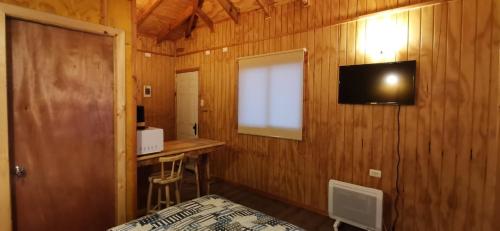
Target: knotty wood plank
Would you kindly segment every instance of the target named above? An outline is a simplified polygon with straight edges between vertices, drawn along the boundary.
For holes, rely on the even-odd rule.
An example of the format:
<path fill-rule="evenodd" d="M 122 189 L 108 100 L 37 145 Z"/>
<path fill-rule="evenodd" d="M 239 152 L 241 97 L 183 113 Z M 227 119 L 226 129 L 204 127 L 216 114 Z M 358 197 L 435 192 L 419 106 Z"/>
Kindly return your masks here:
<path fill-rule="evenodd" d="M 488 126 L 488 112 L 489 92 L 489 77 L 491 73 L 491 39 L 492 27 L 491 29 L 492 18 L 488 12 L 491 9 L 492 1 L 486 0 L 477 5 L 477 13 L 476 18 L 477 22 L 476 35 L 476 48 L 478 52 L 476 53 L 475 62 L 474 96 L 473 107 L 473 129 L 472 152 L 470 170 L 470 181 L 468 203 L 468 210 L 473 214 L 470 218 L 470 228 L 480 230 L 483 220 L 483 209 L 481 206 L 483 200 L 482 196 L 484 191 L 485 173 L 487 154 Z"/>
<path fill-rule="evenodd" d="M 444 114 L 443 110 L 444 106 L 444 66 L 443 62 L 446 57 L 445 49 L 446 45 L 445 41 L 446 37 L 446 31 L 447 7 L 440 5 L 435 7 L 434 8 L 434 27 L 433 56 L 432 91 L 431 96 L 432 100 L 431 111 L 431 141 L 430 145 L 431 155 L 429 177 L 430 181 L 429 184 L 431 203 L 431 226 L 433 230 L 438 230 L 441 220 L 444 219 L 439 211 L 441 202 L 440 200 L 441 186 L 442 179 L 440 170 L 442 165 L 442 150 L 443 122 Z"/>
<path fill-rule="evenodd" d="M 346 159 L 349 155 L 345 155 L 345 142 L 346 136 L 345 125 L 344 121 L 346 120 L 345 115 L 346 110 L 347 106 L 343 104 L 337 104 L 336 109 L 337 112 L 336 117 L 336 132 L 335 149 L 337 154 L 335 157 L 335 179 L 346 181 L 346 173 L 349 172 L 348 169 L 349 165 L 346 164 Z M 337 57 L 338 62 L 339 66 L 347 64 L 347 24 L 335 26 L 338 28 L 338 45 L 339 49 Z M 338 75 L 336 79 L 338 83 Z"/>
<path fill-rule="evenodd" d="M 420 30 L 421 36 L 419 60 L 419 77 L 417 80 L 417 89 L 418 101 L 417 99 L 418 115 L 417 147 L 416 179 L 416 217 L 421 217 L 415 223 L 415 230 L 426 230 L 430 225 L 429 211 L 430 209 L 430 198 L 428 186 L 429 178 L 428 172 L 430 157 L 430 152 L 429 148 L 430 144 L 430 106 L 432 102 L 431 96 L 432 76 L 432 61 L 433 11 L 433 7 L 421 8 L 421 23 Z"/>
<path fill-rule="evenodd" d="M 321 115 L 321 104 L 320 102 L 322 93 L 321 90 L 321 75 L 323 40 L 322 42 L 323 32 L 320 28 L 314 31 L 314 55 L 313 59 L 314 64 L 314 68 L 311 68 L 313 72 L 312 86 L 313 92 L 312 96 L 313 96 L 311 103 L 313 104 L 311 108 L 314 116 L 311 117 L 312 123 L 311 125 L 312 129 L 311 139 L 312 145 L 309 155 L 312 157 L 312 168 L 314 169 L 319 168 L 320 163 L 322 156 L 320 144 L 318 141 L 319 137 L 321 137 L 321 132 L 323 128 L 320 123 Z M 320 172 L 314 171 L 310 171 L 310 176 L 314 182 L 312 186 L 319 189 L 321 184 L 320 179 Z M 311 197 L 311 203 L 319 207 L 319 202 L 318 193 L 315 193 L 315 195 Z"/>
<path fill-rule="evenodd" d="M 383 124 L 384 128 L 382 134 L 383 140 L 382 145 L 384 154 L 382 158 L 383 165 L 382 166 L 382 188 L 384 192 L 388 192 L 388 197 L 386 200 L 384 197 L 384 211 L 390 211 L 384 214 L 384 222 L 387 227 L 391 227 L 395 215 L 394 206 L 394 196 L 396 192 L 395 184 L 396 184 L 395 176 L 396 168 L 395 159 L 396 161 L 396 141 L 395 137 L 396 133 L 396 107 L 392 106 L 384 106 L 383 111 L 383 117 L 384 115 Z M 397 21 L 397 15 L 392 15 L 388 17 L 392 22 Z M 387 57 L 382 61 L 395 61 L 395 57 Z"/>
<path fill-rule="evenodd" d="M 399 145 L 394 148 L 400 152 L 400 164 L 399 173 L 397 169 L 394 175 L 394 181 L 399 187 L 399 199 L 396 204 L 399 209 L 399 220 L 396 225 L 396 229 L 401 230 L 407 228 L 405 212 L 410 212 L 405 208 L 406 204 L 406 195 L 409 194 L 406 190 L 406 186 L 411 183 L 406 183 L 406 172 L 408 171 L 407 164 L 408 166 L 407 159 L 409 157 L 406 152 L 407 134 L 407 111 L 409 107 L 404 106 L 400 106 L 399 125 Z M 396 13 L 396 25 L 401 28 L 401 39 L 403 42 L 400 49 L 395 52 L 395 61 L 403 61 L 408 59 L 409 27 L 409 12 Z M 398 139 L 397 132 L 394 138 Z M 399 118 L 396 114 L 396 120 Z M 409 217 L 407 218 L 411 219 L 413 218 Z"/>
<path fill-rule="evenodd" d="M 446 57 L 445 81 L 446 86 L 445 91 L 444 123 L 443 150 L 443 164 L 441 168 L 442 175 L 441 192 L 441 201 L 446 201 L 449 203 L 442 203 L 440 208 L 441 214 L 445 217 L 452 217 L 452 212 L 450 207 L 455 205 L 456 196 L 454 186 L 456 154 L 457 126 L 457 103 L 456 99 L 458 95 L 457 89 L 460 54 L 460 30 L 461 22 L 460 17 L 461 7 L 460 2 L 453 2 L 448 4 L 448 15 Z M 451 229 L 452 220 L 448 219 L 441 222 L 441 230 Z"/>
<path fill-rule="evenodd" d="M 418 112 L 417 107 L 413 106 L 405 107 L 405 125 L 404 138 L 405 142 L 404 151 L 404 189 L 404 230 L 415 230 L 415 195 L 416 187 L 415 189 L 416 180 L 415 176 L 417 157 L 416 157 L 418 121 Z M 417 76 L 419 76 L 419 60 L 420 32 L 420 9 L 409 11 L 408 20 L 408 37 L 407 60 L 417 60 Z"/>
<path fill-rule="evenodd" d="M 492 45 L 490 87 L 489 124 L 489 132 L 488 148 L 487 167 L 484 198 L 496 198 L 496 204 L 488 200 L 483 200 L 484 215 L 483 230 L 486 231 L 497 230 L 500 228 L 500 224 L 496 218 L 500 217 L 500 200 L 497 195 L 500 195 L 500 186 L 499 182 L 500 176 L 500 157 L 494 153 L 499 153 L 500 147 L 500 118 L 500 50 L 500 3 L 494 0 L 490 13 L 493 19 L 492 28 Z M 495 176 L 495 168 L 497 172 Z"/>
<path fill-rule="evenodd" d="M 459 229 L 467 224 L 469 217 L 467 214 L 467 201 L 469 182 L 469 177 L 472 133 L 472 97 L 475 65 L 474 61 L 475 57 L 475 53 L 476 25 L 475 21 L 477 5 L 475 1 L 463 1 L 461 6 L 462 10 L 462 21 L 461 25 L 462 31 L 461 35 L 460 60 L 460 64 L 459 99 L 460 103 L 458 113 L 457 155 L 456 164 L 457 173 L 455 178 L 456 202 L 456 208 L 453 215 L 453 229 Z"/>
<path fill-rule="evenodd" d="M 354 141 L 353 143 L 354 135 L 354 105 L 345 105 L 345 116 L 344 127 L 345 138 L 344 151 L 347 160 L 345 164 L 347 167 L 348 171 L 345 172 L 345 176 L 344 180 L 348 182 L 353 182 L 354 178 L 353 174 L 354 170 L 354 160 L 353 149 Z M 347 44 L 346 45 L 346 50 L 347 54 L 346 59 L 346 64 L 354 64 L 355 56 L 355 50 L 356 22 L 347 24 L 346 37 Z"/>
<path fill-rule="evenodd" d="M 384 178 L 386 173 L 382 168 L 382 164 L 383 136 L 383 117 L 383 112 L 384 108 L 383 106 L 379 107 L 371 107 L 371 115 L 367 118 L 370 118 L 371 122 L 368 126 L 372 127 L 369 141 L 367 145 L 371 146 L 370 148 L 365 146 L 363 151 L 369 153 L 369 155 L 365 157 L 367 161 L 366 169 L 377 169 L 382 170 Z M 371 177 L 367 177 L 366 185 L 369 187 L 372 187 L 381 189 L 381 185 L 382 179 L 378 178 Z M 366 41 L 371 38 L 370 29 L 374 26 L 375 20 L 369 18 L 366 22 Z M 375 63 L 379 61 L 367 52 L 365 59 L 365 63 Z M 366 111 L 365 114 L 366 117 Z"/>
<path fill-rule="evenodd" d="M 362 151 L 364 139 L 363 138 L 363 129 L 362 125 L 363 113 L 364 106 L 360 105 L 354 105 L 353 108 L 353 165 L 353 183 L 356 184 L 363 185 L 363 180 L 365 176 L 363 169 L 364 169 L 363 162 L 363 155 Z M 364 64 L 364 57 L 365 53 L 364 46 L 360 45 L 365 41 L 365 20 L 355 22 L 353 30 L 357 33 L 353 36 L 353 46 L 352 46 L 354 58 L 352 64 Z"/>
<path fill-rule="evenodd" d="M 338 45 L 339 37 L 339 26 L 329 26 L 330 32 L 330 36 L 329 47 L 328 52 L 330 56 L 329 59 L 329 85 L 328 87 L 330 92 L 328 102 L 328 115 L 333 116 L 329 121 L 328 126 L 328 136 L 331 139 L 328 143 L 328 148 L 327 150 L 329 154 L 328 163 L 328 179 L 339 179 L 336 171 L 337 160 L 340 153 L 338 153 L 336 148 L 337 142 L 338 137 L 344 132 L 337 127 L 339 119 L 339 109 L 337 97 L 338 95 L 338 88 L 337 84 L 338 74 L 338 67 L 339 43 Z"/>
<path fill-rule="evenodd" d="M 329 52 L 331 28 L 325 27 L 322 30 L 322 36 L 320 37 L 321 43 L 320 47 L 321 51 L 321 87 L 317 90 L 321 91 L 319 103 L 320 107 L 319 122 L 321 128 L 320 133 L 320 137 L 332 137 L 328 135 L 329 131 L 329 122 L 334 115 L 328 114 L 329 104 L 329 97 L 332 92 L 330 86 L 330 78 L 332 74 L 330 70 L 330 57 Z M 320 188 L 319 195 L 320 200 L 319 203 L 321 209 L 327 210 L 328 200 L 327 190 L 328 174 L 328 170 L 326 171 L 320 171 L 320 177 L 319 184 Z M 316 145 L 319 147 L 320 156 L 319 161 L 319 169 L 328 162 L 330 154 L 328 151 L 329 147 L 333 140 L 329 141 L 325 139 L 329 142 L 320 142 Z"/>

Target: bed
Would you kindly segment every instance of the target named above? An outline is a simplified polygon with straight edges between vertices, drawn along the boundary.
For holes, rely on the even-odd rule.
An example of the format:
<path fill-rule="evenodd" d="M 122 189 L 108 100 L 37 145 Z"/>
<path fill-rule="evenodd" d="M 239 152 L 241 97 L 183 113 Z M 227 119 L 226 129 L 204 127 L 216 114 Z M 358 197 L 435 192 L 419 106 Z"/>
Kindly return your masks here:
<path fill-rule="evenodd" d="M 272 231 L 279 231 L 283 230 L 292 231 L 299 231 L 303 229 L 291 224 L 238 204 L 217 195 L 208 195 L 181 203 L 162 210 L 150 215 L 145 216 L 132 221 L 107 230 L 110 231 L 160 231 L 167 230 L 172 231 L 181 230 L 185 231 L 196 230 L 214 231 L 217 230 L 239 230 Z"/>

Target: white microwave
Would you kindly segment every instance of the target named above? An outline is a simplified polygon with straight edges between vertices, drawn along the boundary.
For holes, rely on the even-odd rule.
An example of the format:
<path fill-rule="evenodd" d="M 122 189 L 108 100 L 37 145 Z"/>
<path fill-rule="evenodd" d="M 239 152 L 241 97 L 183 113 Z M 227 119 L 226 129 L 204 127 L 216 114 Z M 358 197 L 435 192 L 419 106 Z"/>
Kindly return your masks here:
<path fill-rule="evenodd" d="M 137 130 L 137 155 L 142 155 L 159 152 L 162 152 L 164 148 L 164 136 L 163 129 L 160 128 L 148 127 L 142 130 Z"/>

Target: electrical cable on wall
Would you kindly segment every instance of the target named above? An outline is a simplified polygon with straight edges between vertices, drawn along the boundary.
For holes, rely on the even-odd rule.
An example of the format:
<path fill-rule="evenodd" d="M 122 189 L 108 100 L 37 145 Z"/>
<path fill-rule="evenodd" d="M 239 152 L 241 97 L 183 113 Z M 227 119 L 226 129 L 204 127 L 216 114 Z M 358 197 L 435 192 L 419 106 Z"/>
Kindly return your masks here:
<path fill-rule="evenodd" d="M 396 193 L 394 202 L 395 216 L 394 220 L 393 221 L 391 230 L 394 231 L 396 230 L 395 226 L 399 217 L 399 212 L 397 204 L 398 204 L 399 196 L 400 192 L 399 187 L 399 173 L 401 157 L 400 154 L 400 111 L 401 107 L 402 106 L 398 105 L 397 114 L 397 160 L 396 171 L 397 169 L 396 178 Z"/>

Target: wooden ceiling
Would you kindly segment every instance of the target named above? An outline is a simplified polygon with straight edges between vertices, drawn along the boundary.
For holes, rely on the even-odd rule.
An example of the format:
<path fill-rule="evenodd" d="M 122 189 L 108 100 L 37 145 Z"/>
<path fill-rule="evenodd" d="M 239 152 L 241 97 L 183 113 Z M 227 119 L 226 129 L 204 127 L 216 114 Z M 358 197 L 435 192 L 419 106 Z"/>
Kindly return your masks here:
<path fill-rule="evenodd" d="M 270 8 L 276 5 L 288 3 L 295 0 L 136 0 L 137 6 L 137 27 L 138 33 L 143 35 L 157 38 L 158 42 L 165 40 L 176 40 L 183 37 L 189 37 L 192 30 L 199 26 L 208 26 L 213 29 L 213 24 L 219 22 L 230 19 L 238 23 L 239 14 L 246 12 L 260 9 L 264 10 L 265 15 L 269 12 Z M 310 2 L 307 0 L 300 0 L 306 5 Z"/>

